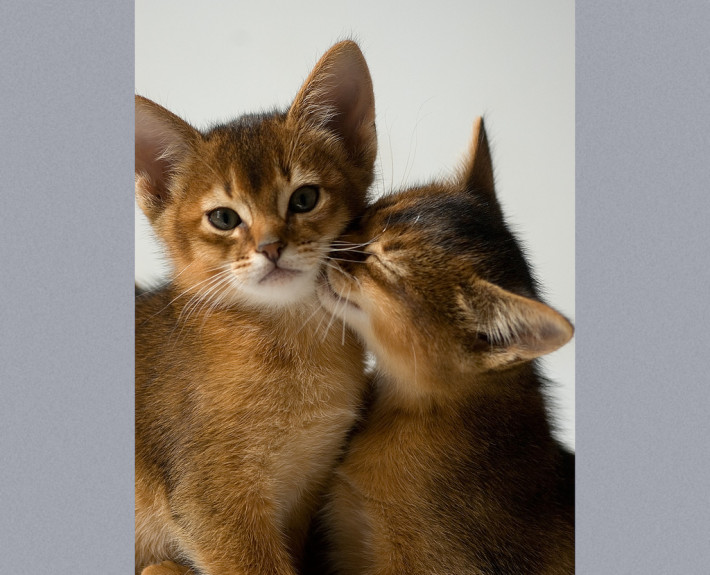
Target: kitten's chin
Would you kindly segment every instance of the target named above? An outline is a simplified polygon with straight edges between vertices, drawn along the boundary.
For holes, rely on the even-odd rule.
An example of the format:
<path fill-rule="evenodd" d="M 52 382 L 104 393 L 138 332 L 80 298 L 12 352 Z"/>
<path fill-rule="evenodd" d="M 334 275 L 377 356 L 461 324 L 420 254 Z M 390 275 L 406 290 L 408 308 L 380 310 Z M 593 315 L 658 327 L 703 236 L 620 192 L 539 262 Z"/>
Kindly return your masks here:
<path fill-rule="evenodd" d="M 243 285 L 241 291 L 242 301 L 247 304 L 263 308 L 284 308 L 300 304 L 307 300 L 314 299 L 316 283 L 316 271 L 297 271 L 277 267 L 266 274 L 253 285 Z"/>

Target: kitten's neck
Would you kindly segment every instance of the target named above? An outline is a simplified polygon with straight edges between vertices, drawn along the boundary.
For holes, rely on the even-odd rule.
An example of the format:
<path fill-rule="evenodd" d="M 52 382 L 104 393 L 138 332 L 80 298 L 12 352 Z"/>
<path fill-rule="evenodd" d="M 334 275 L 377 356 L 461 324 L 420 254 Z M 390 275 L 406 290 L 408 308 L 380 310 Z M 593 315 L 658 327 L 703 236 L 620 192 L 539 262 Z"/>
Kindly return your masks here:
<path fill-rule="evenodd" d="M 185 315 L 195 316 L 206 314 L 218 314 L 226 316 L 245 316 L 257 315 L 264 318 L 287 320 L 291 318 L 297 320 L 301 319 L 303 315 L 313 313 L 316 309 L 321 307 L 315 292 L 293 303 L 268 305 L 249 301 L 246 297 L 242 301 L 221 302 L 213 303 L 208 298 L 200 297 L 199 293 L 194 295 L 188 292 L 177 283 L 171 282 L 166 288 L 170 293 L 172 307 Z"/>
<path fill-rule="evenodd" d="M 342 322 L 334 319 L 321 305 L 315 293 L 293 304 L 277 306 L 256 305 L 245 303 L 235 303 L 231 305 L 212 305 L 192 299 L 188 296 L 182 295 L 179 286 L 170 283 L 166 288 L 175 323 L 179 325 L 181 330 L 193 330 L 199 334 L 218 333 L 225 338 L 240 337 L 245 329 L 261 333 L 270 339 L 277 338 L 284 342 L 292 342 L 297 346 L 301 344 L 311 346 L 316 339 L 320 342 L 343 331 Z M 352 337 L 348 329 L 348 338 Z"/>
<path fill-rule="evenodd" d="M 377 396 L 380 403 L 393 409 L 414 412 L 426 412 L 432 409 L 446 409 L 462 403 L 474 403 L 485 397 L 485 401 L 494 398 L 498 402 L 517 402 L 522 397 L 539 397 L 542 380 L 533 362 L 527 362 L 502 370 L 490 371 L 473 374 L 459 374 L 454 372 L 427 374 L 420 370 L 415 382 L 409 374 L 397 374 L 385 369 L 379 368 L 375 379 Z"/>

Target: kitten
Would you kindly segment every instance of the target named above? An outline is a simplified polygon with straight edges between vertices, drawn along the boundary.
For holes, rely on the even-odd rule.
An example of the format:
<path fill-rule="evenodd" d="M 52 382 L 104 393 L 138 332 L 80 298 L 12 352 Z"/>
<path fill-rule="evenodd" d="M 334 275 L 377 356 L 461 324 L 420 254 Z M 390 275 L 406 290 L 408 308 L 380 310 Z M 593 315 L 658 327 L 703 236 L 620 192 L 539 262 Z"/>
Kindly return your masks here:
<path fill-rule="evenodd" d="M 460 176 L 379 199 L 345 238 L 355 247 L 351 252 L 336 252 L 341 270 L 330 268 L 319 294 L 324 305 L 358 332 L 377 359 L 375 399 L 362 429 L 355 436 L 337 473 L 325 516 L 333 547 L 333 564 L 342 574 L 568 574 L 574 572 L 574 455 L 565 451 L 551 436 L 535 358 L 556 350 L 572 337 L 573 327 L 564 317 L 541 302 L 521 249 L 507 228 L 494 192 L 493 171 L 483 121 L 477 120 L 471 152 Z"/>
<path fill-rule="evenodd" d="M 183 569 L 171 561 L 192 565 L 202 574 L 294 574 L 309 521 L 355 417 L 365 385 L 362 346 L 341 324 L 329 330 L 332 317 L 320 308 L 314 289 L 331 242 L 365 206 L 376 154 L 373 89 L 366 62 L 356 44 L 346 40 L 332 47 L 319 61 L 287 111 L 248 115 L 202 132 L 146 98 L 136 96 L 136 199 L 165 245 L 175 271 L 169 284 L 136 298 L 136 573 L 151 563 L 164 562 L 158 569 Z"/>

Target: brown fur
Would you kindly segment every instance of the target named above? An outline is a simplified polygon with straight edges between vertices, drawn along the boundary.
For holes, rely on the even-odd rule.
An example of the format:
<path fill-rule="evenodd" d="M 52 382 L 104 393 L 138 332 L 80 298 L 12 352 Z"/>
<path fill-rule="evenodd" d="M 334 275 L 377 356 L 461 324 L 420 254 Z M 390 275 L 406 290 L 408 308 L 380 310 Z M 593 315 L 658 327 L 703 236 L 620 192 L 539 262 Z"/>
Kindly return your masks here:
<path fill-rule="evenodd" d="M 382 198 L 372 206 L 345 240 L 356 248 L 333 255 L 341 269 L 329 269 L 328 282 L 318 291 L 325 306 L 357 330 L 378 360 L 373 407 L 337 472 L 324 518 L 333 547 L 333 564 L 341 574 L 521 574 L 568 574 L 574 572 L 574 456 L 558 445 L 551 435 L 534 359 L 558 348 L 570 339 L 574 329 L 564 317 L 538 300 L 535 285 L 520 248 L 504 222 L 493 188 L 493 169 L 482 120 L 476 123 L 472 149 L 460 175 L 451 181 L 434 183 Z"/>
<path fill-rule="evenodd" d="M 185 573 L 188 564 L 206 575 L 295 574 L 308 524 L 356 415 L 365 386 L 362 348 L 353 334 L 319 307 L 314 285 L 330 243 L 365 206 L 367 189 L 372 180 L 376 147 L 372 85 L 365 62 L 356 44 L 348 41 L 335 45 L 316 65 L 288 112 L 246 116 L 202 133 L 155 103 L 136 95 L 136 197 L 164 244 L 176 270 L 169 285 L 136 298 L 136 572 L 151 564 L 144 573 Z M 316 186 L 320 195 L 314 208 L 304 213 L 291 210 L 289 200 L 301 186 Z M 219 230 L 209 220 L 214 209 L 233 208 L 243 222 L 231 230 Z"/>

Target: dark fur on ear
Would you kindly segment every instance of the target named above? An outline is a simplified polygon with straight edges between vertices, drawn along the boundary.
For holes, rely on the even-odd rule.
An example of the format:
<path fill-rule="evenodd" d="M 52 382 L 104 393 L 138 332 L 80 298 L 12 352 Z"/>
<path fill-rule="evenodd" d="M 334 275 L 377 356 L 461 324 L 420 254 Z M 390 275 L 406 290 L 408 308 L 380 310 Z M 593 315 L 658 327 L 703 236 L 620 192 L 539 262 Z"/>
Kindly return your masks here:
<path fill-rule="evenodd" d="M 170 111 L 144 97 L 135 95 L 135 160 L 136 194 L 138 204 L 151 222 L 156 218 L 169 198 L 171 178 L 176 172 L 180 163 L 191 150 L 194 142 L 201 137 L 198 131 Z"/>
<path fill-rule="evenodd" d="M 342 142 L 350 158 L 364 168 L 370 168 L 374 163 L 377 146 L 375 124 L 374 92 L 367 64 L 358 46 L 352 41 L 346 40 L 335 45 L 320 59 L 300 90 L 288 113 L 289 121 L 327 130 Z"/>
<path fill-rule="evenodd" d="M 468 189 L 480 191 L 495 195 L 494 177 L 491 153 L 482 117 L 478 117 L 474 122 L 471 141 L 468 155 L 464 165 L 462 176 L 462 180 Z"/>
<path fill-rule="evenodd" d="M 484 125 L 483 117 L 479 117 L 474 121 L 471 140 L 468 153 L 463 162 L 462 168 L 459 174 L 459 182 L 468 191 L 480 198 L 484 198 L 487 204 L 502 218 L 502 212 L 496 196 L 494 173 L 490 148 Z"/>

